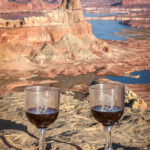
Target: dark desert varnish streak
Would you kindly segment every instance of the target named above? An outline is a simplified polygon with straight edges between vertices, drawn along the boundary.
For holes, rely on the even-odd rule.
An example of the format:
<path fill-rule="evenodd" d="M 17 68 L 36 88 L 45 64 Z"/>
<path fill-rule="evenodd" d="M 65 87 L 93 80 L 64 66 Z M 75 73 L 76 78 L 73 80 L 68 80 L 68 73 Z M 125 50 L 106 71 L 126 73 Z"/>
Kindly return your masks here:
<path fill-rule="evenodd" d="M 106 108 L 102 109 L 102 106 L 94 106 L 91 110 L 92 113 L 95 119 L 100 122 L 105 126 L 111 126 L 120 119 L 123 113 L 123 108 L 118 107 L 114 107 L 110 110 L 106 110 L 104 109 Z"/>
<path fill-rule="evenodd" d="M 37 113 L 36 108 L 31 108 L 33 109 L 30 109 L 26 111 L 26 115 L 29 121 L 33 124 L 38 128 L 46 128 L 55 121 L 58 115 L 58 110 L 57 110 L 53 108 L 47 108 L 47 110 L 43 113 Z"/>

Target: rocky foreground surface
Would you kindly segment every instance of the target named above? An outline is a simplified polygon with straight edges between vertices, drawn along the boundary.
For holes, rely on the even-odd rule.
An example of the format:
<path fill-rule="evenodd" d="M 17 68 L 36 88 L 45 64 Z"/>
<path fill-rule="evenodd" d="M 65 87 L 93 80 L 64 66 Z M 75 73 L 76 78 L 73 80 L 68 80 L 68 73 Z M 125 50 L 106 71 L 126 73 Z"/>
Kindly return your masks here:
<path fill-rule="evenodd" d="M 58 119 L 47 129 L 46 140 L 47 145 L 47 149 L 56 150 L 60 149 L 61 150 L 100 150 L 104 148 L 105 142 L 105 135 L 104 131 L 103 126 L 94 119 L 91 114 L 90 109 L 90 105 L 88 99 L 84 99 L 80 100 L 75 98 L 75 93 L 66 91 L 61 93 L 60 104 L 60 111 Z M 34 150 L 38 148 L 38 134 L 37 130 L 27 119 L 24 112 L 24 104 L 23 102 L 24 98 L 24 92 L 20 92 L 1 97 L 0 104 L 0 149 L 23 150 Z M 113 146 L 116 150 L 149 150 L 150 146 L 150 110 L 142 111 L 138 109 L 132 109 L 129 105 L 125 107 L 124 113 L 121 119 L 118 123 L 113 126 L 112 134 L 112 138 Z"/>

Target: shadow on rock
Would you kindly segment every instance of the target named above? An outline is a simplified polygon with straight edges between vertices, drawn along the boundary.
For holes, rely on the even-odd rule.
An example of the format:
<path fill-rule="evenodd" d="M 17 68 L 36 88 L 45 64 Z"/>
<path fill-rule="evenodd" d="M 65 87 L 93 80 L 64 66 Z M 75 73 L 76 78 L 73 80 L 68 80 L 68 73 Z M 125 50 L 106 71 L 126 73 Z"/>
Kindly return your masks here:
<path fill-rule="evenodd" d="M 39 139 L 37 137 L 27 131 L 27 127 L 26 126 L 22 124 L 18 124 L 14 122 L 13 122 L 10 120 L 6 120 L 0 119 L 0 131 L 3 130 L 9 130 L 13 129 L 25 132 L 26 133 L 30 136 L 36 139 Z M 8 148 L 12 148 L 18 150 L 22 150 L 10 144 L 4 136 L 0 136 L 0 138 L 3 142 L 4 144 L 8 146 Z"/>
<path fill-rule="evenodd" d="M 21 124 L 16 124 L 18 123 L 13 122 L 10 120 L 8 120 L 0 119 L 0 132 L 1 130 L 5 130 L 8 129 L 6 130 L 13 129 L 22 131 L 26 133 L 30 136 L 36 139 L 39 139 L 37 137 L 27 131 L 27 127 L 25 125 Z"/>
<path fill-rule="evenodd" d="M 74 148 L 76 148 L 76 150 L 83 150 L 80 146 L 76 145 L 76 144 L 63 141 L 52 138 L 48 137 L 50 138 L 47 138 L 47 140 L 52 140 L 58 143 L 62 143 L 72 146 Z"/>
<path fill-rule="evenodd" d="M 118 144 L 113 143 L 112 146 L 114 150 L 139 150 L 139 148 L 133 147 L 128 147 Z M 104 150 L 104 148 L 99 148 L 101 149 L 97 149 L 100 150 Z"/>
<path fill-rule="evenodd" d="M 4 142 L 2 143 L 6 143 L 4 144 L 8 146 L 8 148 L 12 148 L 18 150 L 22 150 L 18 148 L 17 148 L 14 146 L 10 145 L 7 141 L 5 137 L 1 136 L 0 135 L 0 139 Z"/>

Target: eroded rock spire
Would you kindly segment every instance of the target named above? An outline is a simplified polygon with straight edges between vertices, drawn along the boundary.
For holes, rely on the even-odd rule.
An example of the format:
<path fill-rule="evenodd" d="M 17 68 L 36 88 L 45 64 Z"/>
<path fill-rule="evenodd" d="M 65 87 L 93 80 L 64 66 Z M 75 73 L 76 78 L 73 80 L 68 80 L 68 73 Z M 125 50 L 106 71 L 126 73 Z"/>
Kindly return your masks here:
<path fill-rule="evenodd" d="M 81 5 L 80 0 L 63 0 L 61 6 L 62 8 L 71 9 L 81 9 Z"/>

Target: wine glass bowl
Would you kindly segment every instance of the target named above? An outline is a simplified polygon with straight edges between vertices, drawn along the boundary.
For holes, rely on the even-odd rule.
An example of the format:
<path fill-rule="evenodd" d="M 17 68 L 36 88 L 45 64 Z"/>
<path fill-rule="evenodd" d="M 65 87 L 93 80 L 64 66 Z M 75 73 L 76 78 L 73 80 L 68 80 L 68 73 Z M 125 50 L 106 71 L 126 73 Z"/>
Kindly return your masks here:
<path fill-rule="evenodd" d="M 30 122 L 34 125 L 39 129 L 40 139 L 39 146 L 39 150 L 44 150 L 45 148 L 45 139 L 44 134 L 45 136 L 46 128 L 51 124 L 57 119 L 59 112 L 59 106 L 60 92 L 60 88 L 41 86 L 32 86 L 30 87 L 25 88 L 25 112 L 26 116 Z"/>
<path fill-rule="evenodd" d="M 93 116 L 96 120 L 104 125 L 105 129 L 105 131 L 108 131 L 107 142 L 105 149 L 106 150 L 112 150 L 111 135 L 111 129 L 114 124 L 119 121 L 124 111 L 124 96 L 125 88 L 123 84 L 113 83 L 107 83 L 103 84 L 96 84 L 89 87 L 90 101 L 91 107 L 91 111 L 93 115 Z"/>
<path fill-rule="evenodd" d="M 55 121 L 58 115 L 58 111 L 55 109 L 51 108 L 47 108 L 46 111 L 39 111 L 41 112 L 37 111 L 37 110 L 36 108 L 32 108 L 26 111 L 26 115 L 29 121 L 33 124 L 38 128 L 46 128 Z"/>

